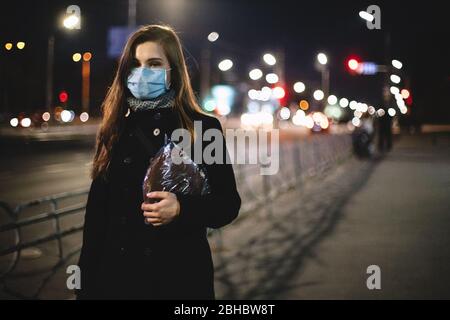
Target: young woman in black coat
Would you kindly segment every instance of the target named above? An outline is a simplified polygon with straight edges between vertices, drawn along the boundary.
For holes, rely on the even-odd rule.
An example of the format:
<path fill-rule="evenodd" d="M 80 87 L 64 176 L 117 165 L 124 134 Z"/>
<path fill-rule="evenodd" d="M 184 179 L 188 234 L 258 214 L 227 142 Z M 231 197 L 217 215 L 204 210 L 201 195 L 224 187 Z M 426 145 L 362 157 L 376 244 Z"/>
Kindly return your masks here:
<path fill-rule="evenodd" d="M 168 192 L 155 192 L 147 196 L 158 202 L 151 204 L 143 203 L 142 184 L 150 159 L 163 144 L 166 136 L 170 137 L 173 130 L 183 128 L 189 131 L 193 139 L 201 139 L 197 131 L 194 137 L 194 121 L 200 121 L 203 131 L 213 128 L 222 131 L 220 123 L 217 119 L 202 112 L 195 99 L 178 36 L 169 26 L 150 25 L 142 28 L 130 36 L 122 54 L 115 77 L 102 106 L 103 120 L 97 136 L 96 149 L 92 172 L 92 182 L 87 202 L 82 249 L 79 264 L 81 271 L 81 289 L 77 291 L 77 299 L 214 299 L 214 268 L 205 228 L 220 228 L 230 223 L 237 217 L 241 204 L 231 163 L 225 161 L 228 153 L 221 133 L 224 160 L 204 165 L 211 191 L 208 195 L 185 195 Z M 152 148 L 146 147 L 143 141 L 148 140 Z M 199 145 L 204 149 L 208 144 L 204 142 Z"/>

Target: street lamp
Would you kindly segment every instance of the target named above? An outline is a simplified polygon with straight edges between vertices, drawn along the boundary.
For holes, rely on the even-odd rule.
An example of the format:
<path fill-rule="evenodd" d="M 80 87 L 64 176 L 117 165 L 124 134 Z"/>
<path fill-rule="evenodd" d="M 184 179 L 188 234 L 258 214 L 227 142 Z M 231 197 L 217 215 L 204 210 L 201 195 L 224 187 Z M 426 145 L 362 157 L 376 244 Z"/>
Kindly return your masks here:
<path fill-rule="evenodd" d="M 318 65 L 316 65 L 319 70 L 320 70 L 321 74 L 321 88 L 324 95 L 328 96 L 329 92 L 329 88 L 330 76 L 329 68 L 327 67 L 328 59 L 327 55 L 321 52 L 317 55 L 317 59 Z M 322 106 L 322 108 L 325 108 L 325 101 Z M 319 101 L 323 99 L 323 97 L 319 100 Z"/>
<path fill-rule="evenodd" d="M 301 93 L 305 91 L 306 87 L 304 83 L 299 81 L 294 84 L 293 88 L 296 93 Z"/>
<path fill-rule="evenodd" d="M 270 73 L 266 75 L 266 81 L 270 84 L 274 84 L 278 82 L 279 80 L 279 76 L 274 73 Z"/>
<path fill-rule="evenodd" d="M 256 69 L 251 70 L 249 73 L 249 75 L 250 79 L 254 80 L 258 80 L 263 76 L 263 72 L 259 69 L 256 68 Z"/>
<path fill-rule="evenodd" d="M 374 16 L 371 14 L 365 11 L 360 11 L 359 14 L 360 17 L 365 20 L 369 22 L 372 22 L 374 20 Z"/>
<path fill-rule="evenodd" d="M 53 103 L 53 84 L 54 62 L 55 33 L 53 33 L 48 37 L 47 60 L 47 69 L 46 92 L 46 104 L 49 112 L 51 110 Z M 66 8 L 66 16 L 63 21 L 63 26 L 67 29 L 81 29 L 81 12 L 80 8 L 76 5 L 71 5 Z"/>
<path fill-rule="evenodd" d="M 211 32 L 208 36 L 207 38 L 209 40 L 207 41 L 214 42 L 217 40 L 218 40 L 219 36 L 220 35 L 216 32 Z"/>
<path fill-rule="evenodd" d="M 74 62 L 78 62 L 82 59 L 82 112 L 89 113 L 89 108 L 90 86 L 90 61 L 92 58 L 92 53 L 86 52 L 82 54 L 78 53 L 73 54 L 72 58 Z"/>
<path fill-rule="evenodd" d="M 78 25 L 79 27 L 80 19 L 80 18 L 74 14 L 72 14 L 68 16 L 63 20 L 63 24 L 65 28 L 69 29 L 73 29 L 77 28 Z"/>
<path fill-rule="evenodd" d="M 398 84 L 400 83 L 401 79 L 398 75 L 396 75 L 394 74 L 390 76 L 390 79 L 393 83 Z"/>
<path fill-rule="evenodd" d="M 330 95 L 327 100 L 328 104 L 333 105 L 337 104 L 338 100 L 336 96 L 334 95 Z"/>
<path fill-rule="evenodd" d="M 315 100 L 319 101 L 323 100 L 324 96 L 324 92 L 321 90 L 316 90 L 315 92 L 314 90 L 313 96 Z"/>
<path fill-rule="evenodd" d="M 82 56 L 80 53 L 75 53 L 74 55 L 73 53 L 72 60 L 75 62 L 79 62 L 81 60 Z"/>
<path fill-rule="evenodd" d="M 218 64 L 218 68 L 222 71 L 227 71 L 231 69 L 233 65 L 233 62 L 229 59 L 224 59 Z"/>
<path fill-rule="evenodd" d="M 319 53 L 317 56 L 317 58 L 318 62 L 322 65 L 326 65 L 328 60 L 327 56 L 323 53 Z"/>
<path fill-rule="evenodd" d="M 263 59 L 265 63 L 271 66 L 275 65 L 277 61 L 276 62 L 276 58 L 272 55 L 273 54 L 267 53 L 263 55 Z"/>
<path fill-rule="evenodd" d="M 203 45 L 201 51 L 201 66 L 200 71 L 201 69 L 200 82 L 200 96 L 203 103 L 206 98 L 210 89 L 211 83 L 210 75 L 211 71 L 211 44 L 219 39 L 219 33 L 212 31 L 207 35 L 207 41 L 203 41 Z"/>
<path fill-rule="evenodd" d="M 402 62 L 399 61 L 394 59 L 393 61 L 392 59 L 392 66 L 395 68 L 400 70 L 400 68 L 401 70 L 403 65 Z"/>

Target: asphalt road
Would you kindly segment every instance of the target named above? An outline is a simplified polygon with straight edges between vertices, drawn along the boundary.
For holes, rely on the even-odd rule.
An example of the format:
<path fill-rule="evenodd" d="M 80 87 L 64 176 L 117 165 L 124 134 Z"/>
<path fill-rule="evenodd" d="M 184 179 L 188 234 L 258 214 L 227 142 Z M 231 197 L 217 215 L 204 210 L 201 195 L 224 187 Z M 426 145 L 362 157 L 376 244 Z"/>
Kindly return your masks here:
<path fill-rule="evenodd" d="M 224 229 L 220 238 L 216 237 L 211 243 L 215 251 L 216 279 L 216 291 L 219 298 L 278 299 L 450 299 L 450 232 L 450 135 L 431 134 L 418 136 L 404 136 L 396 143 L 393 151 L 380 160 L 372 162 L 351 159 L 336 169 L 324 175 L 321 179 L 307 182 L 282 196 L 278 200 L 239 225 Z M 366 282 L 369 276 L 366 269 L 373 264 L 380 268 L 380 289 L 369 290 Z"/>

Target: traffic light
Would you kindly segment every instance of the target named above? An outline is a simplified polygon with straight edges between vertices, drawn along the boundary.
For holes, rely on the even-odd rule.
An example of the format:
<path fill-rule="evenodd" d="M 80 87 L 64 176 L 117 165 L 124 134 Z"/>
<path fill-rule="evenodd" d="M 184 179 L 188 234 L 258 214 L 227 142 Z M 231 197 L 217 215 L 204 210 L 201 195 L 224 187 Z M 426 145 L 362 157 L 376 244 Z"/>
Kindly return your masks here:
<path fill-rule="evenodd" d="M 66 103 L 68 101 L 68 97 L 69 97 L 67 92 L 65 91 L 61 91 L 59 94 L 59 99 L 60 103 Z"/>
<path fill-rule="evenodd" d="M 360 68 L 361 60 L 359 57 L 355 56 L 351 56 L 347 58 L 346 62 L 346 66 L 349 72 L 353 74 L 357 73 L 359 68 Z"/>

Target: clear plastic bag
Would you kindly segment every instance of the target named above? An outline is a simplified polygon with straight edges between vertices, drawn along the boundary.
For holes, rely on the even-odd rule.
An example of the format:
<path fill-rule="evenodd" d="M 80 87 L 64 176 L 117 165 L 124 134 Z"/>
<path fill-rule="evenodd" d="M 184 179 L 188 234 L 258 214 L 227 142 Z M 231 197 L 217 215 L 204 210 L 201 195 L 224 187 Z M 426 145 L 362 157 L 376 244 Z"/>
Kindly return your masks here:
<path fill-rule="evenodd" d="M 169 140 L 157 153 L 150 161 L 143 183 L 143 194 L 144 202 L 149 203 L 154 202 L 153 199 L 147 199 L 146 194 L 152 191 L 166 191 L 178 194 L 204 195 L 210 193 L 210 186 L 205 171 L 189 157 L 183 153 L 182 149 Z M 183 162 L 179 161 L 181 156 Z"/>

